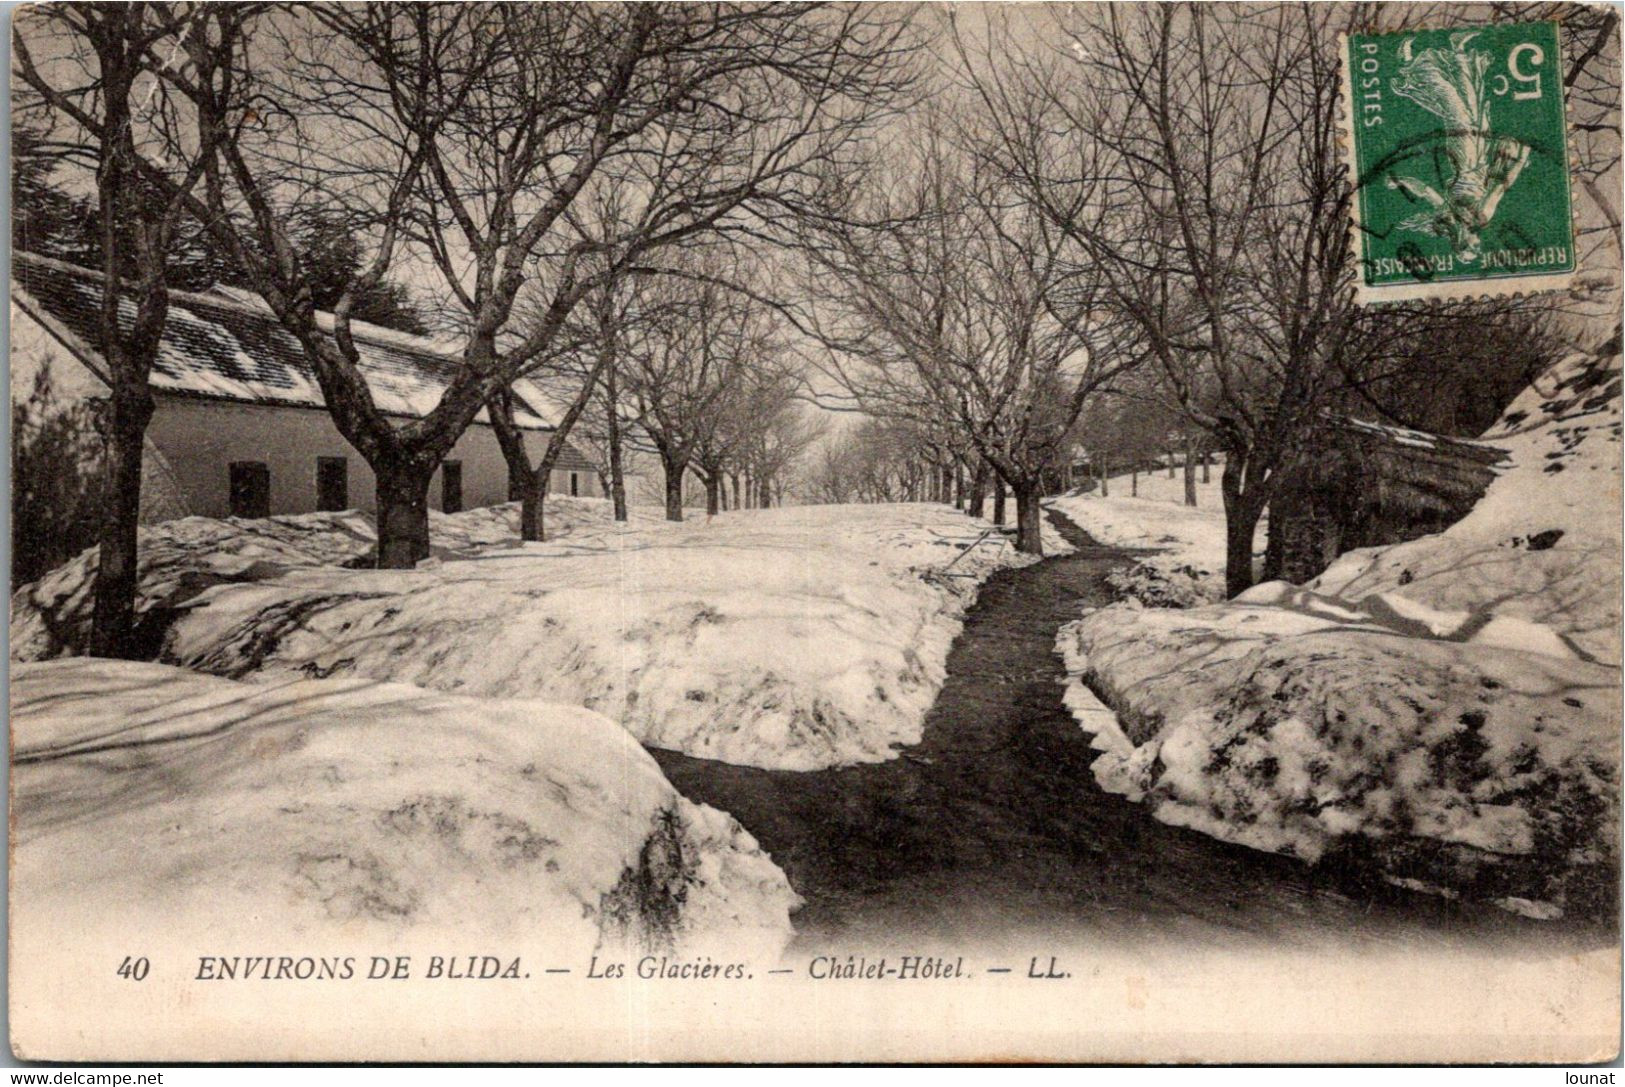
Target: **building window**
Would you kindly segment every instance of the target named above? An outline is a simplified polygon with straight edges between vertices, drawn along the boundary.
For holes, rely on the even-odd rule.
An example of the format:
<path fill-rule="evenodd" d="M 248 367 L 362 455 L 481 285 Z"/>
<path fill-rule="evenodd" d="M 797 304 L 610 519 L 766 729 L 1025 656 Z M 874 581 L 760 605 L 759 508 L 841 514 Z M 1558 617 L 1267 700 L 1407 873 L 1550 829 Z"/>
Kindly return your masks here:
<path fill-rule="evenodd" d="M 442 511 L 446 513 L 457 513 L 463 509 L 462 481 L 462 466 L 460 461 L 448 460 L 442 463 Z"/>
<path fill-rule="evenodd" d="M 343 457 L 318 457 L 316 463 L 317 507 L 318 511 L 340 511 L 348 508 L 347 485 L 347 459 Z"/>
<path fill-rule="evenodd" d="M 229 500 L 231 516 L 242 518 L 263 518 L 269 516 L 270 476 L 268 465 L 264 462 L 250 461 L 231 462 L 229 469 Z"/>
<path fill-rule="evenodd" d="M 579 478 L 577 472 L 571 472 L 569 475 L 569 494 L 573 497 L 579 497 Z"/>

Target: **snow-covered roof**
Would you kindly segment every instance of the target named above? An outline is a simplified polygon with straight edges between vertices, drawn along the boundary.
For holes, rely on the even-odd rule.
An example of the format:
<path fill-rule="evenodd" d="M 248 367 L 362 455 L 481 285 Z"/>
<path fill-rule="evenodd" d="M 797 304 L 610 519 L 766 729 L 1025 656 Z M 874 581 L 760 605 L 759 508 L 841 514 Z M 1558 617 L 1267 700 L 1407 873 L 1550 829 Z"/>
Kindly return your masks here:
<path fill-rule="evenodd" d="M 1328 420 L 1350 431 L 1362 431 L 1398 445 L 1409 445 L 1413 448 L 1421 448 L 1459 450 L 1484 450 L 1486 457 L 1499 457 L 1503 451 L 1485 442 L 1464 437 L 1451 437 L 1426 431 L 1416 431 L 1402 426 L 1334 414 L 1328 414 Z"/>
<path fill-rule="evenodd" d="M 168 318 L 150 384 L 157 391 L 260 404 L 324 407 L 324 401 L 312 367 L 299 344 L 262 301 L 239 290 L 224 289 L 212 294 L 170 291 Z M 455 352 L 434 340 L 359 322 L 351 323 L 362 369 L 378 408 L 390 414 L 417 418 L 432 411 L 462 364 Z M 14 253 L 12 299 L 105 381 L 108 371 L 97 348 L 102 278 L 99 272 L 32 254 Z M 515 382 L 515 422 L 526 429 L 553 429 L 545 395 L 528 380 Z M 134 302 L 121 302 L 121 319 L 134 320 Z M 320 313 L 317 325 L 331 332 L 331 314 Z"/>

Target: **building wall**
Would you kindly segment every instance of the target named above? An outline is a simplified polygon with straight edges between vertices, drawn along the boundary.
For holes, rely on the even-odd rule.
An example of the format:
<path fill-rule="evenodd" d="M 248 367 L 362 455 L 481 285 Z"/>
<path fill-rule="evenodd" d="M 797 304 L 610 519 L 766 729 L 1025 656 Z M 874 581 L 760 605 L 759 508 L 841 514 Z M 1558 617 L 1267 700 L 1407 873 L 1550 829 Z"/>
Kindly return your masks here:
<path fill-rule="evenodd" d="M 94 399 L 106 398 L 110 391 L 105 382 L 62 345 L 29 314 L 14 303 L 10 307 L 10 339 L 8 359 L 12 405 L 28 401 L 34 392 L 36 379 L 42 371 L 48 372 L 53 399 L 42 408 L 50 415 Z M 143 445 L 143 485 L 140 522 L 146 524 L 185 516 L 191 512 L 166 459 L 148 436 Z"/>
<path fill-rule="evenodd" d="M 365 461 L 340 434 L 325 411 L 319 409 L 239 403 L 160 395 L 148 435 L 167 460 L 191 513 L 211 517 L 229 516 L 229 464 L 238 461 L 261 461 L 269 467 L 271 514 L 309 513 L 317 508 L 317 457 L 343 457 L 347 462 L 347 506 L 366 511 L 376 510 L 373 475 Z M 490 426 L 475 423 L 463 434 L 448 459 L 462 462 L 462 505 L 466 509 L 507 502 L 507 469 Z M 603 491 L 594 472 L 577 472 L 580 495 L 601 497 Z M 550 481 L 550 493 L 570 493 L 570 472 L 555 470 Z M 428 493 L 431 509 L 442 509 L 442 472 L 436 471 Z M 541 457 L 548 435 L 531 432 L 526 439 L 533 459 Z"/>
<path fill-rule="evenodd" d="M 1385 439 L 1369 432 L 1342 428 L 1318 437 L 1319 447 L 1305 467 L 1281 479 L 1269 510 L 1270 529 L 1264 577 L 1302 584 L 1319 575 L 1341 555 L 1355 549 L 1398 544 L 1446 530 L 1471 511 L 1495 476 L 1493 466 L 1502 454 L 1491 447 L 1433 436 L 1429 445 Z"/>
<path fill-rule="evenodd" d="M 348 507 L 371 511 L 376 509 L 373 476 L 364 459 L 343 439 L 324 410 L 318 408 L 262 405 L 159 394 L 144 456 L 142 522 L 147 523 L 188 515 L 229 516 L 229 465 L 234 461 L 260 461 L 269 465 L 271 514 L 307 513 L 316 509 L 316 458 L 329 456 L 346 458 Z M 28 397 L 39 370 L 49 367 L 57 402 L 63 405 L 108 395 L 107 384 L 15 302 L 10 307 L 9 373 L 13 403 Z M 463 464 L 462 496 L 464 509 L 507 502 L 507 468 L 489 426 L 476 423 L 460 438 L 450 458 Z M 551 493 L 570 494 L 572 473 L 580 496 L 601 498 L 605 492 L 596 472 L 554 470 L 548 487 Z M 432 509 L 442 509 L 442 473 L 436 472 L 428 495 Z M 530 433 L 526 441 L 534 461 L 543 454 L 548 434 Z"/>
<path fill-rule="evenodd" d="M 14 301 L 10 306 L 10 316 L 8 365 L 12 402 L 26 400 L 32 391 L 36 375 L 43 369 L 49 368 L 53 389 L 60 398 L 71 399 L 108 395 L 108 386 L 54 338 L 51 334 Z"/>

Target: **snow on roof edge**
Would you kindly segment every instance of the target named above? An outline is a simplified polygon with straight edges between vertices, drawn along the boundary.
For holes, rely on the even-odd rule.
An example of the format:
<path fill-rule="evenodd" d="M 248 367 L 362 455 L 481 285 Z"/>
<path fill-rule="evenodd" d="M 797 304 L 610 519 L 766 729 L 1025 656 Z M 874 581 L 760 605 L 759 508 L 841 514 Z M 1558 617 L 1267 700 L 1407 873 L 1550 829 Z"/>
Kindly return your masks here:
<path fill-rule="evenodd" d="M 14 274 L 8 278 L 12 299 L 106 385 L 112 383 L 102 364 L 101 353 L 57 320 Z M 182 307 L 221 308 L 254 318 L 278 320 L 264 298 L 243 288 L 227 287 L 201 292 L 168 289 L 169 301 Z M 459 355 L 431 339 L 361 321 L 352 321 L 352 335 L 356 340 L 378 346 L 456 362 Z M 535 423 L 516 419 L 516 426 L 524 430 L 549 432 L 557 430 L 557 418 L 551 398 L 542 395 L 530 377 L 515 380 L 512 391 Z M 18 249 L 12 253 L 13 263 L 32 264 L 68 275 L 104 282 L 102 271 Z M 192 391 L 190 395 L 228 401 L 325 410 L 325 405 L 245 398 L 218 391 Z M 316 311 L 316 323 L 321 330 L 331 335 L 335 320 L 329 311 Z M 490 426 L 488 413 L 482 408 L 474 421 Z M 419 418 L 409 413 L 385 410 L 383 414 L 403 418 Z M 162 388 L 155 390 L 167 395 L 182 395 L 186 390 Z"/>
<path fill-rule="evenodd" d="M 260 317 L 276 318 L 276 314 L 258 293 L 248 289 L 221 284 L 201 293 L 171 288 L 167 292 L 171 302 L 218 307 Z M 355 339 L 407 351 L 412 351 L 454 361 L 459 353 L 444 342 L 359 320 L 351 319 L 352 334 Z M 13 252 L 13 262 L 34 263 L 68 274 L 85 276 L 100 281 L 105 280 L 101 270 L 22 250 Z M 316 310 L 317 325 L 331 335 L 335 316 L 329 311 Z M 12 287 L 14 291 L 21 289 L 13 276 Z"/>
<path fill-rule="evenodd" d="M 109 374 L 103 371 L 101 356 L 72 331 L 66 328 L 36 299 L 20 284 L 13 280 L 10 285 L 11 300 L 58 342 L 98 379 L 111 388 L 112 383 Z M 10 342 L 7 346 L 9 367 Z"/>

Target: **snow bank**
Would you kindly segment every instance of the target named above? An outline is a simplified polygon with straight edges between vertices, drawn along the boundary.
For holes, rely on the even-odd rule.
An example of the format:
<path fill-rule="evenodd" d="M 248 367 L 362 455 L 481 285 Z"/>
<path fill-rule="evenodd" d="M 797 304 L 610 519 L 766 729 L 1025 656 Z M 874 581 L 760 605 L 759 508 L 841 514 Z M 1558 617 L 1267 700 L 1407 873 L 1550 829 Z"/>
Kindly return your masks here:
<path fill-rule="evenodd" d="M 1620 742 L 1617 670 L 1568 655 L 1526 652 L 1483 640 L 1403 634 L 1370 615 L 1317 607 L 1239 602 L 1184 611 L 1161 611 L 1114 604 L 1064 628 L 1058 643 L 1074 688 L 1089 687 L 1116 711 L 1116 731 L 1081 689 L 1068 698 L 1104 753 L 1092 768 L 1102 787 L 1151 804 L 1158 818 L 1245 845 L 1316 861 L 1329 853 L 1364 854 L 1392 878 L 1486 899 L 1515 899 L 1549 908 L 1598 906 L 1617 872 Z"/>
<path fill-rule="evenodd" d="M 143 526 L 139 531 L 138 615 L 160 618 L 162 613 L 216 583 L 261 581 L 291 569 L 365 563 L 377 540 L 372 516 L 352 510 L 250 519 L 189 517 Z M 36 582 L 19 587 L 12 595 L 9 654 L 13 660 L 40 660 L 78 652 L 88 639 L 97 548 L 91 548 Z M 516 503 L 448 515 L 430 511 L 431 546 L 436 556 L 457 557 L 483 546 L 518 542 L 519 507 Z M 546 506 L 548 533 L 562 538 L 589 526 L 610 523 L 609 501 L 551 496 Z M 648 511 L 634 511 L 635 518 L 649 519 Z"/>
<path fill-rule="evenodd" d="M 545 544 L 488 543 L 503 537 L 500 515 L 458 515 L 466 541 L 412 571 L 352 570 L 306 563 L 267 570 L 250 582 L 217 584 L 189 597 L 169 626 L 159 659 L 216 675 L 269 681 L 353 675 L 489 697 L 537 698 L 589 707 L 622 723 L 646 743 L 740 764 L 792 770 L 886 760 L 898 745 L 915 743 L 943 678 L 947 651 L 979 583 L 993 570 L 1027 561 L 997 532 L 963 555 L 991 526 L 939 505 L 815 507 L 737 512 L 683 523 L 584 521 Z M 214 553 L 201 550 L 187 561 L 215 570 Z"/>
<path fill-rule="evenodd" d="M 1101 497 L 1098 492 L 1066 495 L 1051 500 L 1050 505 L 1102 544 L 1148 551 L 1131 567 L 1108 578 L 1120 594 L 1157 607 L 1187 607 L 1219 600 L 1224 596 L 1225 520 L 1219 484 L 1220 465 L 1213 466 L 1209 483 L 1197 485 L 1198 507 L 1185 507 L 1182 469 L 1172 480 L 1163 473 L 1140 473 L 1137 497 L 1129 497 L 1132 479 L 1126 474 L 1110 479 L 1111 497 Z M 1257 540 L 1266 539 L 1267 520 L 1261 520 Z"/>
<path fill-rule="evenodd" d="M 1103 753 L 1092 768 L 1103 787 L 1151 805 L 1159 818 L 1249 846 L 1315 860 L 1333 857 L 1374 865 L 1395 883 L 1486 900 L 1534 917 L 1612 910 L 1617 879 L 1620 748 L 1620 375 L 1617 343 L 1611 353 L 1567 357 L 1516 402 L 1486 438 L 1512 451 L 1512 459 L 1468 517 L 1445 532 L 1400 545 L 1350 553 L 1305 588 L 1270 582 L 1225 603 L 1182 611 L 1145 610 L 1136 601 L 1103 609 L 1063 629 L 1058 643 L 1071 679 L 1067 701 Z"/>
<path fill-rule="evenodd" d="M 1442 533 L 1394 546 L 1359 550 L 1344 555 L 1307 587 L 1323 593 L 1356 600 L 1377 593 L 1395 593 L 1418 603 L 1443 610 L 1492 610 L 1497 617 L 1535 622 L 1551 628 L 1600 661 L 1620 663 L 1622 572 L 1620 358 L 1618 343 L 1598 354 L 1576 353 L 1561 361 L 1523 393 L 1482 439 L 1509 451 L 1510 460 L 1468 516 Z"/>
<path fill-rule="evenodd" d="M 535 702 L 468 698 L 355 679 L 244 684 L 158 665 L 79 659 L 12 666 L 12 954 L 46 956 L 62 932 L 189 934 L 196 949 L 309 949 L 340 938 L 351 951 L 442 935 L 453 949 L 522 945 L 527 955 L 559 954 L 572 964 L 604 943 L 692 953 L 699 947 L 776 956 L 792 935 L 787 913 L 798 904 L 782 873 L 730 816 L 677 795 L 652 759 L 615 723 L 584 709 Z"/>

